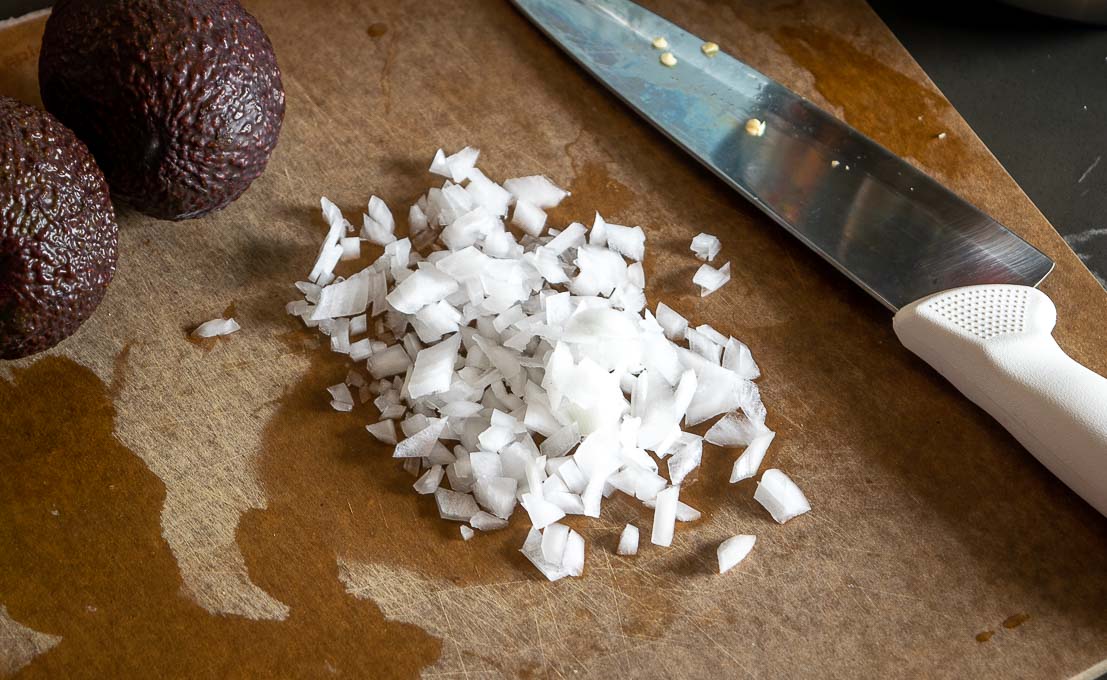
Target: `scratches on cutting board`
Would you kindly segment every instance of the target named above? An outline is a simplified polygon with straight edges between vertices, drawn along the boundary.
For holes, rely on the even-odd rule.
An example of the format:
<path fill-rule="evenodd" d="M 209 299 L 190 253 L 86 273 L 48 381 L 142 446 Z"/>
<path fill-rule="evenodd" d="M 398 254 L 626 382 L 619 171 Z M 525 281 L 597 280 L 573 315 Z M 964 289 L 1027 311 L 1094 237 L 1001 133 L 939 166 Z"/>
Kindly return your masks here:
<path fill-rule="evenodd" d="M 40 632 L 27 627 L 12 619 L 5 606 L 0 605 L 0 677 L 13 676 L 37 657 L 53 648 L 62 641 L 62 637 Z"/>
<path fill-rule="evenodd" d="M 398 37 L 394 32 L 391 37 L 387 40 L 387 46 L 379 78 L 379 85 L 382 97 L 384 101 L 384 110 L 386 115 L 390 115 L 392 108 L 392 90 L 391 75 L 396 56 L 396 44 Z"/>

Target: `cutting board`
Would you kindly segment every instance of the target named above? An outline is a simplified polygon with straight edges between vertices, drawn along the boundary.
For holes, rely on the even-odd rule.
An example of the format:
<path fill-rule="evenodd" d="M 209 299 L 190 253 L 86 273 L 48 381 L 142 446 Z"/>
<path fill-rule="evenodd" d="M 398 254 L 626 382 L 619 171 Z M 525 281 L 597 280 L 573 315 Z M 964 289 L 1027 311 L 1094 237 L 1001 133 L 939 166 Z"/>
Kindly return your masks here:
<path fill-rule="evenodd" d="M 0 672 L 28 677 L 436 677 L 1065 677 L 1107 656 L 1107 522 L 1046 472 L 1007 434 L 895 341 L 888 313 L 643 123 L 569 61 L 503 1 L 252 0 L 247 4 L 269 30 L 283 70 L 289 108 L 281 140 L 267 172 L 241 200 L 214 216 L 182 223 L 159 222 L 121 208 L 121 261 L 106 301 L 81 331 L 48 354 L 0 367 Z M 432 501 L 409 490 L 412 479 L 361 428 L 376 417 L 371 407 L 333 413 L 323 388 L 344 378 L 346 366 L 282 311 L 310 267 L 324 229 L 317 202 L 328 195 L 355 221 L 371 193 L 400 210 L 435 181 L 425 169 L 436 148 L 480 147 L 482 168 L 494 179 L 543 172 L 573 192 L 551 222 L 588 221 L 596 208 L 613 221 L 647 228 L 648 297 L 749 343 L 763 371 L 761 386 L 777 438 L 765 464 L 790 473 L 808 495 L 814 511 L 781 527 L 752 500 L 754 482 L 726 483 L 735 452 L 712 448 L 683 497 L 704 519 L 679 526 L 672 548 L 645 545 L 635 558 L 613 554 L 619 531 L 628 521 L 649 528 L 649 512 L 618 497 L 605 505 L 602 519 L 572 523 L 589 541 L 585 576 L 548 584 L 517 551 L 528 528 L 521 512 L 506 530 L 461 541 L 456 524 L 438 520 Z M 651 7 L 785 83 L 886 145 L 1023 235 L 1058 263 L 1044 287 L 1061 311 L 1057 337 L 1076 359 L 1107 373 L 1107 295 L 871 10 L 861 0 L 736 3 L 657 0 Z M 35 67 L 42 17 L 1 29 L 0 91 L 38 104 Z M 689 241 L 700 230 L 720 235 L 735 279 L 705 301 L 694 292 Z M 748 561 L 724 576 L 715 573 L 717 543 L 738 532 L 760 537 Z M 188 340 L 188 330 L 226 312 L 244 326 L 238 335 L 199 345 Z"/>

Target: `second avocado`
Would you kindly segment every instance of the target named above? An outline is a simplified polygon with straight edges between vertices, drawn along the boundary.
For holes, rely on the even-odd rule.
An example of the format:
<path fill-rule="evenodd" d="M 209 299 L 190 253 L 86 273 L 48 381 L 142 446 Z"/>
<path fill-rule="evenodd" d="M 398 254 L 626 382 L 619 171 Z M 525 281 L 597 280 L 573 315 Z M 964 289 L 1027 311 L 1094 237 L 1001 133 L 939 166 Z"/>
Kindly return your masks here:
<path fill-rule="evenodd" d="M 152 216 L 172 220 L 190 219 L 224 207 L 239 197 L 262 172 L 276 144 L 286 107 L 280 74 L 271 43 L 258 22 L 235 0 L 58 0 L 47 23 L 39 64 L 41 96 L 46 107 L 87 144 L 108 180 L 113 196 Z"/>

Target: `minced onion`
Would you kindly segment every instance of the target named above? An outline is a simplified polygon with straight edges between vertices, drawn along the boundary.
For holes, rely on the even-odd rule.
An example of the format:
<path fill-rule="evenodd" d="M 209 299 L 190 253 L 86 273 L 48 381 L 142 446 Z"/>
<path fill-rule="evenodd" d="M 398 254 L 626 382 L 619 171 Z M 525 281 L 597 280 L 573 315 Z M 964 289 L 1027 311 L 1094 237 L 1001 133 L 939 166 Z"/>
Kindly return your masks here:
<path fill-rule="evenodd" d="M 331 349 L 366 367 L 329 388 L 332 406 L 344 412 L 371 401 L 381 416 L 365 428 L 415 475 L 414 491 L 433 496 L 441 518 L 459 522 L 462 538 L 506 527 L 519 504 L 533 526 L 521 552 L 551 580 L 584 573 L 584 537 L 560 521 L 568 515 L 600 516 L 603 501 L 617 491 L 654 510 L 651 544 L 671 546 L 677 522 L 697 521 L 702 513 L 679 500 L 680 488 L 701 464 L 704 441 L 723 447 L 746 447 L 734 465 L 731 482 L 755 475 L 775 434 L 765 424 L 766 412 L 754 381 L 761 374 L 747 346 L 707 325 L 692 327 L 686 318 L 662 302 L 652 311 L 646 306 L 644 258 L 647 234 L 643 228 L 610 223 L 596 212 L 590 229 L 578 221 L 553 229 L 547 213 L 570 194 L 543 175 L 521 176 L 498 185 L 475 167 L 480 151 L 467 147 L 453 155 L 438 150 L 429 171 L 448 179 L 408 207 L 408 236 L 400 236 L 392 211 L 379 196 L 370 199 L 359 234 L 331 200 L 320 200 L 328 231 L 307 280 L 295 284 L 305 298 L 288 303 L 286 310 L 329 337 Z M 800 490 L 779 470 L 766 471 L 754 496 L 780 522 L 810 509 Z M 730 262 L 717 269 L 704 263 L 693 277 L 703 296 L 717 290 L 730 279 Z M 728 569 L 748 554 L 753 537 L 740 535 L 719 545 L 720 571 Z M 384 248 L 377 260 L 346 278 L 335 274 L 337 264 L 366 255 L 365 243 Z M 700 233 L 691 244 L 696 257 L 710 263 L 722 248 L 716 237 Z M 620 536 L 617 553 L 630 556 L 638 552 L 639 529 L 628 523 Z M 702 437 L 682 430 L 722 415 Z"/>

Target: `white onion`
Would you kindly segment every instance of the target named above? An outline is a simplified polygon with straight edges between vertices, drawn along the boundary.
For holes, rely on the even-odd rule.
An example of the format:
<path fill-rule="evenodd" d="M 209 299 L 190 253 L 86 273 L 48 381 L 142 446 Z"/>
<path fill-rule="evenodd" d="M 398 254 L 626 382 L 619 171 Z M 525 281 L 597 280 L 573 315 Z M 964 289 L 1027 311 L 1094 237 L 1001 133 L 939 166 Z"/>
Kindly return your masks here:
<path fill-rule="evenodd" d="M 358 259 L 361 254 L 361 240 L 356 237 L 345 237 L 340 240 L 340 245 L 342 248 L 342 254 L 340 259 L 343 261 L 354 260 Z"/>
<path fill-rule="evenodd" d="M 378 379 L 404 373 L 412 364 L 409 356 L 401 345 L 393 345 L 382 351 L 372 353 L 368 360 L 368 368 L 373 378 Z"/>
<path fill-rule="evenodd" d="M 633 261 L 641 261 L 644 256 L 646 239 L 644 230 L 640 227 L 629 227 L 613 224 L 606 224 L 606 246 Z"/>
<path fill-rule="evenodd" d="M 363 215 L 363 228 L 361 234 L 362 238 L 378 245 L 384 246 L 396 240 L 395 231 L 395 219 L 387 206 L 378 196 L 372 196 L 368 205 L 368 214 Z"/>
<path fill-rule="evenodd" d="M 521 552 L 551 580 L 584 573 L 584 538 L 560 522 L 567 514 L 600 517 L 603 501 L 618 491 L 654 510 L 652 542 L 671 546 L 677 522 L 696 521 L 702 513 L 679 500 L 680 488 L 700 465 L 704 440 L 722 446 L 747 446 L 733 470 L 740 477 L 756 474 L 772 436 L 754 379 L 761 374 L 747 346 L 707 325 L 695 326 L 662 302 L 654 314 L 646 309 L 645 229 L 609 223 L 597 212 L 590 230 L 579 222 L 550 226 L 547 212 L 569 195 L 542 175 L 513 178 L 499 185 L 475 167 L 480 151 L 467 147 L 452 155 L 437 152 L 430 171 L 447 178 L 408 207 L 409 237 L 398 238 L 392 212 L 378 196 L 370 199 L 361 236 L 385 248 L 383 256 L 348 279 L 335 278 L 337 261 L 364 257 L 367 253 L 334 203 L 321 199 L 327 233 L 309 277 L 295 285 L 305 299 L 290 302 L 285 309 L 328 337 L 331 349 L 365 365 L 372 383 L 356 370 L 330 389 L 332 406 L 344 411 L 371 400 L 381 417 L 365 427 L 374 438 L 389 444 L 408 472 L 419 477 L 412 486 L 418 494 L 434 495 L 441 517 L 462 523 L 461 537 L 504 528 L 520 502 L 532 526 Z M 693 281 L 705 295 L 719 288 L 730 278 L 729 262 L 718 270 L 704 264 Z M 719 253 L 719 239 L 702 233 L 693 240 L 693 253 L 709 262 Z M 759 502 L 782 502 L 770 470 L 758 486 Z M 627 524 L 619 540 L 619 554 L 636 553 L 639 529 Z M 681 429 L 723 415 L 702 438 Z M 658 472 L 664 458 L 668 475 Z"/>
<path fill-rule="evenodd" d="M 482 531 L 492 531 L 502 529 L 508 527 L 508 522 L 491 514 L 484 511 L 479 511 L 470 518 L 470 524 L 476 529 Z"/>
<path fill-rule="evenodd" d="M 681 522 L 689 522 L 699 520 L 702 516 L 701 512 L 682 502 L 677 502 L 676 519 Z"/>
<path fill-rule="evenodd" d="M 542 550 L 542 535 L 536 528 L 532 528 L 529 533 L 525 542 L 520 551 L 551 581 L 555 581 L 567 576 L 572 575 L 564 563 L 553 563 L 545 560 Z M 570 541 L 574 544 L 572 554 L 573 564 L 569 565 L 576 571 L 578 557 L 581 569 L 583 565 L 583 540 L 571 539 L 575 532 L 571 532 L 566 539 L 566 549 L 564 555 L 569 552 L 569 545 Z"/>
<path fill-rule="evenodd" d="M 676 512 L 680 486 L 671 486 L 657 494 L 654 515 L 651 539 L 652 543 L 666 548 L 671 545 L 675 528 Z"/>
<path fill-rule="evenodd" d="M 448 391 L 452 382 L 454 365 L 457 359 L 461 338 L 460 334 L 456 333 L 449 338 L 431 347 L 421 350 L 416 357 L 408 386 L 408 395 L 413 399 Z"/>
<path fill-rule="evenodd" d="M 207 321 L 201 324 L 192 332 L 192 336 L 198 338 L 208 338 L 228 335 L 242 330 L 240 326 L 233 318 L 229 319 L 220 318 Z"/>
<path fill-rule="evenodd" d="M 477 504 L 471 495 L 442 488 L 438 488 L 433 492 L 440 516 L 444 519 L 454 521 L 466 522 L 480 510 Z"/>
<path fill-rule="evenodd" d="M 720 574 L 725 573 L 745 559 L 753 548 L 757 537 L 750 535 L 736 535 L 722 542 L 717 549 L 717 554 Z"/>
<path fill-rule="evenodd" d="M 475 204 L 484 208 L 490 213 L 499 217 L 505 217 L 508 213 L 508 209 L 513 196 L 505 189 L 489 179 L 478 169 L 471 166 L 467 174 L 469 181 L 466 189 Z"/>
<path fill-rule="evenodd" d="M 394 421 L 390 420 L 384 420 L 374 424 L 366 426 L 366 430 L 380 442 L 393 445 L 397 444 L 397 438 Z"/>
<path fill-rule="evenodd" d="M 597 210 L 595 214 L 593 225 L 589 233 L 589 244 L 596 246 L 603 246 L 607 245 L 607 241 L 606 222 Z"/>
<path fill-rule="evenodd" d="M 433 465 L 415 482 L 413 486 L 417 493 L 424 495 L 433 493 L 439 488 L 444 475 L 444 467 L 441 465 Z"/>
<path fill-rule="evenodd" d="M 676 485 L 681 484 L 688 474 L 700 465 L 702 453 L 702 445 L 703 439 L 698 436 L 688 433 L 683 433 L 674 446 L 675 451 L 667 463 L 671 482 Z"/>
<path fill-rule="evenodd" d="M 366 269 L 346 280 L 323 287 L 320 293 L 319 301 L 311 315 L 312 320 L 359 315 L 367 310 L 369 295 L 369 270 Z"/>
<path fill-rule="evenodd" d="M 684 339 L 688 324 L 687 320 L 662 302 L 657 305 L 656 316 L 657 323 L 664 329 L 666 337 L 673 341 Z"/>
<path fill-rule="evenodd" d="M 769 511 L 775 521 L 782 524 L 797 516 L 808 512 L 811 508 L 805 496 L 795 483 L 784 473 L 777 469 L 768 469 L 763 475 L 756 488 L 754 499 Z"/>
<path fill-rule="evenodd" d="M 521 496 L 520 501 L 530 517 L 532 526 L 537 529 L 542 529 L 565 516 L 564 511 L 541 497 L 540 493 L 531 492 Z"/>
<path fill-rule="evenodd" d="M 458 290 L 458 282 L 453 278 L 443 273 L 433 266 L 422 267 L 398 284 L 394 290 L 385 297 L 388 302 L 397 311 L 407 314 L 412 314 L 429 304 L 442 300 Z"/>
<path fill-rule="evenodd" d="M 542 534 L 541 549 L 543 559 L 547 562 L 560 565 L 563 561 L 565 550 L 569 535 L 570 528 L 564 524 L 554 523 L 546 527 Z"/>
<path fill-rule="evenodd" d="M 473 493 L 478 503 L 486 510 L 496 516 L 506 520 L 512 515 L 516 502 L 516 492 L 518 485 L 518 480 L 507 477 L 495 477 L 483 479 L 478 476 L 473 486 Z"/>
<path fill-rule="evenodd" d="M 637 527 L 631 524 L 627 524 L 622 532 L 618 543 L 617 554 L 627 556 L 636 555 L 638 550 L 639 536 L 639 531 Z"/>
<path fill-rule="evenodd" d="M 760 377 L 760 370 L 755 362 L 749 349 L 745 344 L 730 337 L 726 342 L 722 360 L 722 366 L 734 372 L 740 377 L 749 380 L 755 380 Z"/>
<path fill-rule="evenodd" d="M 557 206 L 570 193 L 559 188 L 544 176 L 529 176 L 510 179 L 504 182 L 504 187 L 518 200 L 525 201 L 541 209 L 549 209 Z"/>
<path fill-rule="evenodd" d="M 526 200 L 517 200 L 512 217 L 512 223 L 526 233 L 532 236 L 540 236 L 545 227 L 547 219 L 546 212 Z"/>
<path fill-rule="evenodd" d="M 574 530 L 570 530 L 566 543 L 561 567 L 568 576 L 580 577 L 583 573 L 585 560 L 585 543 L 583 537 Z"/>
<path fill-rule="evenodd" d="M 753 439 L 742 454 L 734 463 L 730 479 L 731 483 L 754 477 L 760 467 L 769 446 L 775 437 L 775 432 L 767 431 Z"/>
<path fill-rule="evenodd" d="M 445 428 L 447 423 L 446 419 L 431 419 L 426 426 L 398 443 L 395 448 L 393 458 L 427 457 Z"/>
<path fill-rule="evenodd" d="M 695 254 L 698 259 L 710 262 L 717 256 L 721 249 L 721 243 L 717 237 L 704 233 L 700 233 L 692 239 L 691 245 L 691 249 Z"/>
<path fill-rule="evenodd" d="M 701 297 L 706 297 L 720 288 L 728 282 L 731 278 L 730 269 L 731 264 L 728 262 L 721 267 L 716 269 L 705 263 L 697 271 L 693 278 L 693 283 L 700 287 L 700 293 Z"/>
<path fill-rule="evenodd" d="M 747 446 L 758 437 L 766 433 L 767 429 L 762 424 L 753 422 L 746 415 L 736 412 L 727 414 L 713 425 L 705 434 L 704 439 L 709 443 L 724 447 L 730 447 Z"/>

